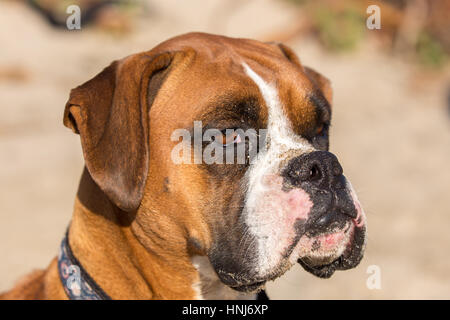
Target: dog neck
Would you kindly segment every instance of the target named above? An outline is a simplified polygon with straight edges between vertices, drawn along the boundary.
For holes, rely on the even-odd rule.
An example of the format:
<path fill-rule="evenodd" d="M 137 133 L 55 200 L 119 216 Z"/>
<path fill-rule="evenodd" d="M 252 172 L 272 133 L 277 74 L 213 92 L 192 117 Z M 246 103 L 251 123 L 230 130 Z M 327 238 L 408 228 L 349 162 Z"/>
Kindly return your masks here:
<path fill-rule="evenodd" d="M 82 266 L 95 282 L 113 299 L 194 299 L 199 297 L 194 285 L 199 282 L 199 275 L 182 244 L 176 245 L 167 245 L 166 239 L 158 237 L 148 237 L 136 221 L 136 213 L 127 213 L 122 211 L 113 204 L 98 187 L 85 168 L 82 176 L 75 204 L 73 217 L 69 231 L 70 247 Z"/>

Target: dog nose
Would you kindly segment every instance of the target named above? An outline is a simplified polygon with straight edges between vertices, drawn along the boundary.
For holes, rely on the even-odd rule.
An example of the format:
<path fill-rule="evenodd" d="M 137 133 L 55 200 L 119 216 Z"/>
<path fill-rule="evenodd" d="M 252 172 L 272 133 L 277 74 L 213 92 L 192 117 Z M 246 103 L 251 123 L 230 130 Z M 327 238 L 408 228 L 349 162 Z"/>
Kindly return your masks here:
<path fill-rule="evenodd" d="M 282 174 L 292 186 L 299 186 L 303 183 L 308 183 L 320 188 L 324 188 L 341 189 L 345 187 L 344 183 L 343 170 L 336 156 L 330 152 L 324 151 L 316 151 L 301 155 L 290 160 Z"/>
<path fill-rule="evenodd" d="M 316 151 L 301 155 L 290 160 L 282 172 L 285 183 L 294 187 L 298 187 L 308 191 L 315 202 L 314 209 L 315 212 L 309 222 L 308 231 L 311 235 L 324 233 L 330 231 L 344 228 L 350 217 L 356 219 L 356 210 L 352 199 L 346 189 L 346 180 L 343 174 L 343 170 L 336 156 L 330 152 L 324 151 Z"/>

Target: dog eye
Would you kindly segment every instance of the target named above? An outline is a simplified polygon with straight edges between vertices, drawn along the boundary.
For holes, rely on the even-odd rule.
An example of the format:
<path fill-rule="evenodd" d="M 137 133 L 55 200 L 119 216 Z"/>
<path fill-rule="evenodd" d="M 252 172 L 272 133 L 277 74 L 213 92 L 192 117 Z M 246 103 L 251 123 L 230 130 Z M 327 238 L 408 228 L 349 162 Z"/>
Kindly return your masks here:
<path fill-rule="evenodd" d="M 315 129 L 314 133 L 316 133 L 308 140 L 312 142 L 313 146 L 319 150 L 328 150 L 329 141 L 328 140 L 328 134 L 329 124 L 327 123 L 322 123 Z"/>
<path fill-rule="evenodd" d="M 225 147 L 228 146 L 242 142 L 241 136 L 234 130 L 232 131 L 229 129 L 225 130 L 223 130 L 220 134 L 215 137 L 215 141 L 221 145 Z"/>
<path fill-rule="evenodd" d="M 321 126 L 320 124 L 316 130 L 316 135 L 321 135 L 323 132 L 325 127 L 324 124 L 321 124 Z"/>
<path fill-rule="evenodd" d="M 325 123 L 322 123 L 316 128 L 315 132 L 315 136 L 322 136 L 326 135 L 326 134 L 328 130 L 329 124 Z"/>

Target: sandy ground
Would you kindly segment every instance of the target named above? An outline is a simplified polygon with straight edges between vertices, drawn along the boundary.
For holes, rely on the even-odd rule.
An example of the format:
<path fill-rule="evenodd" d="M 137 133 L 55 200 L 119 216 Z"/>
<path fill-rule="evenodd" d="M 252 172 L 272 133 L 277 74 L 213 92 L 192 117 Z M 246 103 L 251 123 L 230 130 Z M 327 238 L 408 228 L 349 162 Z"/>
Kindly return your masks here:
<path fill-rule="evenodd" d="M 360 266 L 354 270 L 336 273 L 330 280 L 316 279 L 297 266 L 277 281 L 268 284 L 268 293 L 272 298 L 293 299 L 331 298 L 344 299 L 450 298 L 450 202 L 449 198 L 450 182 L 450 120 L 446 109 L 445 84 L 450 82 L 447 75 L 425 77 L 401 58 L 388 57 L 371 45 L 364 45 L 359 51 L 344 55 L 329 55 L 312 40 L 294 39 L 287 43 L 297 51 L 303 63 L 317 69 L 332 80 L 335 94 L 331 148 L 338 156 L 346 173 L 357 190 L 368 215 L 369 239 L 366 256 Z M 35 268 L 45 267 L 54 255 L 71 216 L 73 202 L 83 164 L 79 138 L 62 125 L 62 112 L 70 89 L 90 78 L 113 60 L 138 51 L 146 50 L 171 36 L 190 31 L 201 31 L 261 39 L 290 27 L 298 18 L 294 10 L 285 3 L 273 0 L 232 2 L 226 5 L 220 1 L 175 1 L 149 1 L 148 10 L 136 20 L 136 31 L 124 37 L 112 36 L 97 30 L 86 29 L 79 32 L 55 31 L 22 4 L 10 1 L 0 2 L 0 291 L 7 289 L 22 275 Z M 379 266 L 381 273 L 381 290 L 371 290 L 366 287 L 367 269 L 371 265 Z M 2 70 L 12 70 L 17 74 L 16 79 L 2 75 Z"/>

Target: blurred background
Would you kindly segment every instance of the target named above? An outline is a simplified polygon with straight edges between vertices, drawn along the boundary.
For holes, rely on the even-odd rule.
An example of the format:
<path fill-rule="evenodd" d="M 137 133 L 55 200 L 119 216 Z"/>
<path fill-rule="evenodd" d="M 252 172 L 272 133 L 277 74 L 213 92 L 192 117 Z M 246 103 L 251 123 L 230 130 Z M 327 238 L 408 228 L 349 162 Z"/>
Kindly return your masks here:
<path fill-rule="evenodd" d="M 199 31 L 285 43 L 295 49 L 303 64 L 316 69 L 333 81 L 334 94 L 331 151 L 336 153 L 359 195 L 368 216 L 369 238 L 365 257 L 357 269 L 337 273 L 329 280 L 317 279 L 296 265 L 285 276 L 268 284 L 268 294 L 273 299 L 445 299 L 450 299 L 450 28 L 450 0 L 339 1 L 277 0 L 218 0 L 158 1 L 50 0 L 12 1 L 2 0 L 0 7 L 0 292 L 8 289 L 23 275 L 35 268 L 44 268 L 57 253 L 58 246 L 71 217 L 74 199 L 83 165 L 80 138 L 62 125 L 63 109 L 71 89 L 91 78 L 114 60 L 136 52 L 147 50 L 169 37 L 192 31 Z M 68 30 L 66 7 L 75 3 L 81 7 L 81 30 Z M 368 30 L 366 8 L 371 4 L 379 5 L 381 14 L 381 29 Z M 380 270 L 380 288 L 371 290 L 366 284 L 373 264 Z"/>

